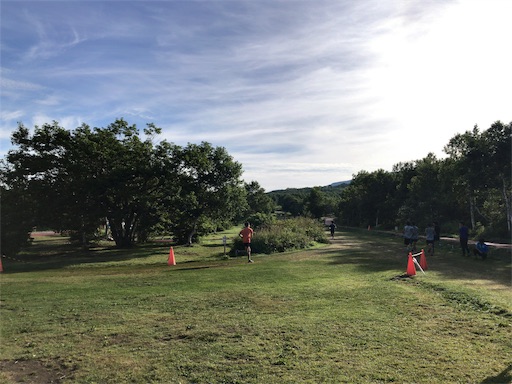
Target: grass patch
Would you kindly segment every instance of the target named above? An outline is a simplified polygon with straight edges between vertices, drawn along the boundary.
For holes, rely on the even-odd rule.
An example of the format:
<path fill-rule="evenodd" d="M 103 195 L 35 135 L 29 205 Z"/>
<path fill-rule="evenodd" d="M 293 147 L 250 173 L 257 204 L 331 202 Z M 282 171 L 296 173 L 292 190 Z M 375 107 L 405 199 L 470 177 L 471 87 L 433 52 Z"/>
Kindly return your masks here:
<path fill-rule="evenodd" d="M 331 245 L 306 251 L 254 256 L 255 264 L 247 264 L 245 258 L 223 259 L 222 233 L 204 240 L 200 246 L 174 248 L 177 265 L 171 268 L 166 264 L 170 243 L 155 242 L 136 249 L 120 251 L 103 247 L 71 258 L 65 240 L 35 240 L 32 252 L 20 256 L 25 262 L 6 260 L 1 278 L 1 381 L 8 382 L 112 383 L 117 382 L 146 383 L 319 383 L 376 383 L 391 382 L 438 383 L 455 382 L 502 383 L 511 381 L 512 329 L 511 319 L 510 260 L 500 253 L 493 253 L 488 260 L 464 259 L 447 245 L 428 259 L 430 270 L 413 278 L 400 278 L 406 268 L 406 256 L 399 238 L 386 233 L 341 230 Z M 239 227 L 226 233 L 229 238 L 236 237 Z"/>

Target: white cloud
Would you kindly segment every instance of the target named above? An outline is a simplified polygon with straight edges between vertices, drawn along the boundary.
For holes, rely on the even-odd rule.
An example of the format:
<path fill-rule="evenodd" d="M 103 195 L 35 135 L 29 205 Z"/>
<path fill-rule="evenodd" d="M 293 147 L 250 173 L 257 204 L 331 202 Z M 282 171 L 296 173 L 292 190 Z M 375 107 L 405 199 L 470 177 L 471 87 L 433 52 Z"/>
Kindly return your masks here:
<path fill-rule="evenodd" d="M 43 88 L 42 86 L 28 81 L 19 81 L 3 77 L 0 78 L 0 86 L 2 89 L 2 93 L 9 91 L 37 91 Z"/>
<path fill-rule="evenodd" d="M 15 120 L 19 119 L 25 114 L 22 110 L 8 111 L 2 110 L 1 119 L 2 120 L 8 121 L 11 120 Z M 1 129 L 0 131 L 1 133 Z"/>
<path fill-rule="evenodd" d="M 258 181 L 266 189 L 328 184 L 347 179 L 360 170 L 390 169 L 395 163 L 423 158 L 430 151 L 442 156 L 442 148 L 454 134 L 473 128 L 474 123 L 485 129 L 495 120 L 512 121 L 507 92 L 511 87 L 511 53 L 506 49 L 511 32 L 508 20 L 512 4 L 505 0 L 432 2 L 323 0 L 312 2 L 267 1 L 237 2 L 219 0 L 207 2 L 167 2 L 155 1 L 116 3 L 106 1 L 53 3 L 45 2 L 23 3 L 23 7 L 2 4 L 2 112 L 6 128 L 20 117 L 37 126 L 54 120 L 71 129 L 84 122 L 92 126 L 106 126 L 120 116 L 142 127 L 149 121 L 164 129 L 163 138 L 181 144 L 206 140 L 225 147 L 246 168 L 245 178 Z M 21 31 L 15 26 L 23 21 L 26 27 Z"/>

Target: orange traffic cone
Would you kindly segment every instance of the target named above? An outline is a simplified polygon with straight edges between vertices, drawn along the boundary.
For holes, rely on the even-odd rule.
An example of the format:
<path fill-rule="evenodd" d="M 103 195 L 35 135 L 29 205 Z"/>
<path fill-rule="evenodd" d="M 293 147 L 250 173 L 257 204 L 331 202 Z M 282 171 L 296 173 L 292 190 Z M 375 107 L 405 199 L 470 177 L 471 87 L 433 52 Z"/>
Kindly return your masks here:
<path fill-rule="evenodd" d="M 421 267 L 424 271 L 428 269 L 425 253 L 423 249 L 421 251 L 420 259 L 420 263 L 419 263 Z"/>
<path fill-rule="evenodd" d="M 409 252 L 408 259 L 406 274 L 409 276 L 413 276 L 416 275 L 416 269 L 414 264 L 413 257 L 411 252 Z"/>
<path fill-rule="evenodd" d="M 176 265 L 174 254 L 173 247 L 170 247 L 170 251 L 168 260 L 168 264 L 169 266 L 174 265 Z"/>
<path fill-rule="evenodd" d="M 3 272 L 3 267 L 1 257 L 2 259 L 2 255 L 0 255 L 0 273 Z"/>

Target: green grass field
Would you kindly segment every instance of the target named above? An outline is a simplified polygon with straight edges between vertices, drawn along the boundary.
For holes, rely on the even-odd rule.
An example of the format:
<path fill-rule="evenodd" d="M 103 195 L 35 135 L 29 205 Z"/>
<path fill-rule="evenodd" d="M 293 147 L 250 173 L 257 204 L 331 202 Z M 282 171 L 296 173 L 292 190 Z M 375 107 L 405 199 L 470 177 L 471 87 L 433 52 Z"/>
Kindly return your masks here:
<path fill-rule="evenodd" d="M 245 257 L 225 259 L 221 238 L 226 234 L 230 240 L 239 230 L 235 229 L 207 238 L 199 247 L 173 247 L 177 266 L 167 266 L 169 243 L 156 242 L 128 251 L 98 247 L 79 255 L 59 236 L 37 237 L 29 252 L 18 257 L 25 262 L 4 259 L 1 280 L 1 331 L 0 382 L 11 383 L 434 383 L 508 383 L 512 381 L 512 302 L 510 249 L 495 249 L 486 261 L 461 257 L 457 248 L 445 242 L 433 257 L 426 258 L 430 269 L 411 278 L 404 278 L 407 258 L 399 237 L 371 231 L 340 230 L 332 244 L 305 251 L 272 255 L 253 255 L 256 263 L 248 264 Z"/>

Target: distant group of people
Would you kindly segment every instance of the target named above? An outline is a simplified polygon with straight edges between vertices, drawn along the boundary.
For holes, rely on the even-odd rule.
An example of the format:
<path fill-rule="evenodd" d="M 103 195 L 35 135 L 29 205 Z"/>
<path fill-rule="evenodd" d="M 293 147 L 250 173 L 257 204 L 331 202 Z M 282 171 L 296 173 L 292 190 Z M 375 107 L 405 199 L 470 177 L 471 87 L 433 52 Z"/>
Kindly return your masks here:
<path fill-rule="evenodd" d="M 419 236 L 419 227 L 413 222 L 406 221 L 403 231 L 404 244 L 408 252 L 415 252 Z M 435 244 L 440 242 L 440 226 L 436 221 L 428 224 L 425 230 L 425 236 L 427 247 L 427 252 L 430 256 L 434 254 Z M 249 263 L 254 262 L 251 258 L 251 242 L 254 232 L 250 225 L 250 223 L 246 222 L 243 229 L 238 233 L 242 239 Z M 459 222 L 459 239 L 463 257 L 472 255 L 468 245 L 469 237 L 469 229 L 463 222 Z M 483 238 L 480 238 L 473 249 L 473 255 L 486 260 L 489 249 Z M 332 220 L 329 227 L 332 240 L 334 238 L 336 224 Z"/>
<path fill-rule="evenodd" d="M 415 223 L 407 221 L 403 231 L 404 244 L 408 252 L 415 252 L 419 236 L 419 230 Z M 440 241 L 440 226 L 436 221 L 428 224 L 425 230 L 425 235 L 427 247 L 427 253 L 433 256 L 436 242 L 438 245 Z M 469 228 L 462 222 L 459 223 L 459 239 L 463 257 L 472 255 L 471 254 L 468 244 L 469 236 Z M 483 238 L 480 238 L 473 249 L 473 255 L 481 257 L 486 260 L 488 252 L 488 247 Z"/>
<path fill-rule="evenodd" d="M 408 252 L 415 252 L 417 243 L 419 239 L 419 229 L 417 225 L 413 222 L 407 221 L 403 231 L 404 244 Z M 440 229 L 438 223 L 431 223 L 426 227 L 425 233 L 426 241 L 428 248 L 427 252 L 433 255 L 434 251 L 434 245 L 436 241 L 439 241 L 440 237 Z"/>

